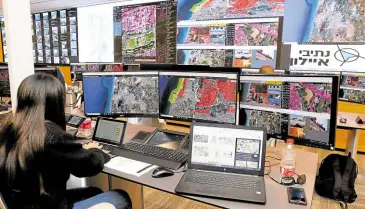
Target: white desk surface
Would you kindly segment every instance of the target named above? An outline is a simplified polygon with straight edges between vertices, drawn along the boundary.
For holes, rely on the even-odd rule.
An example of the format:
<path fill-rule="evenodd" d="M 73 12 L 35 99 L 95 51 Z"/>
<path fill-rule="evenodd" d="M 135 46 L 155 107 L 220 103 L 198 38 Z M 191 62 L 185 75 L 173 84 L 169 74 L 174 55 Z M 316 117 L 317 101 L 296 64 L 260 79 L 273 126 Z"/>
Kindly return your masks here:
<path fill-rule="evenodd" d="M 296 173 L 306 175 L 306 183 L 302 186 L 297 185 L 294 187 L 300 187 L 304 188 L 308 202 L 307 206 L 294 205 L 288 203 L 287 191 L 287 187 L 278 184 L 273 181 L 267 176 L 265 176 L 265 180 L 267 203 L 264 205 L 260 205 L 241 202 L 193 196 L 181 195 L 180 196 L 215 206 L 224 208 L 243 209 L 262 209 L 267 208 L 274 209 L 307 209 L 311 208 L 311 204 L 313 196 L 315 179 L 317 171 L 317 167 L 318 155 L 313 153 L 298 151 L 296 159 L 297 164 Z M 151 175 L 153 171 L 148 172 L 140 177 L 138 177 L 124 173 L 112 168 L 106 168 L 102 171 L 113 176 L 118 177 L 146 186 L 166 192 L 178 195 L 174 192 L 175 188 L 184 174 L 185 173 L 177 173 L 173 176 L 162 178 L 152 178 Z M 125 137 L 125 142 L 129 141 L 139 130 L 149 131 L 153 131 L 155 128 L 144 126 L 128 125 Z M 271 176 L 276 179 L 279 179 L 279 165 L 277 165 L 272 167 Z M 268 148 L 266 155 L 269 156 L 280 157 L 279 152 L 274 152 L 272 148 Z M 280 162 L 270 158 L 266 158 L 273 164 Z M 269 170 L 265 169 L 266 173 Z"/>
<path fill-rule="evenodd" d="M 338 112 L 337 117 L 337 124 L 338 128 L 353 129 L 361 129 L 365 130 L 365 124 L 357 124 L 356 121 L 356 119 L 359 115 L 364 121 L 365 119 L 365 114 L 360 114 L 344 112 Z M 341 118 L 343 118 L 347 119 L 347 121 L 346 123 L 342 123 L 340 122 Z"/>

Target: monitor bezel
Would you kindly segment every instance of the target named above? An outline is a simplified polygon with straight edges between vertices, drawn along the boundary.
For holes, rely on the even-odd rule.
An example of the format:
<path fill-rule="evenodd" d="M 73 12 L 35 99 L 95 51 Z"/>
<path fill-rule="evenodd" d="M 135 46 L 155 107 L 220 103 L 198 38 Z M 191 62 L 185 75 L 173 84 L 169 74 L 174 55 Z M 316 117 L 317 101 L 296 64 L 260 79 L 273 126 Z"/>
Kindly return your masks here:
<path fill-rule="evenodd" d="M 113 118 L 124 117 L 131 117 L 152 118 L 158 118 L 160 114 L 160 110 L 158 107 L 158 111 L 156 114 L 136 113 L 90 113 L 86 112 L 86 108 L 85 108 L 87 103 L 85 103 L 86 100 L 84 99 L 84 112 L 85 116 L 90 117 L 109 117 Z M 135 71 L 137 72 L 129 71 L 122 71 L 120 72 L 83 72 L 82 75 L 82 80 L 84 80 L 84 75 L 89 76 L 104 76 L 102 75 L 116 76 L 131 75 L 129 76 L 138 75 L 154 75 L 158 77 L 158 71 Z M 85 82 L 82 82 L 83 88 L 84 91 L 85 87 Z M 85 96 L 85 94 L 82 95 Z"/>
<path fill-rule="evenodd" d="M 234 116 L 235 120 L 233 123 L 229 123 L 218 121 L 199 119 L 186 117 L 182 117 L 166 115 L 161 113 L 162 106 L 161 99 L 162 96 L 160 92 L 159 97 L 159 108 L 160 112 L 159 117 L 161 119 L 168 120 L 172 120 L 186 122 L 202 122 L 209 123 L 228 124 L 232 124 L 236 125 L 238 123 L 237 118 L 239 114 L 239 101 L 237 97 L 236 99 L 236 107 L 235 114 Z M 239 73 L 232 72 L 228 72 L 206 71 L 189 71 L 185 72 L 179 71 L 171 71 L 172 74 L 173 73 L 186 73 L 201 74 L 199 73 L 206 74 L 230 74 L 235 75 L 237 76 L 236 91 L 237 96 L 239 93 L 239 83 L 240 85 L 239 78 L 240 77 Z M 170 73 L 171 72 L 164 71 L 162 72 L 165 73 Z M 159 81 L 161 76 L 159 71 Z M 207 77 L 202 76 L 202 77 L 207 78 Z M 195 76 L 190 76 L 193 77 L 197 77 Z"/>
<path fill-rule="evenodd" d="M 219 172 L 234 173 L 253 175 L 260 176 L 264 176 L 265 169 L 266 149 L 267 135 L 267 131 L 263 128 L 259 128 L 243 126 L 240 126 L 228 124 L 221 124 L 201 123 L 193 122 L 190 127 L 190 138 L 188 162 L 188 169 L 206 170 Z M 194 164 L 192 164 L 192 154 L 194 131 L 194 127 L 196 126 L 200 126 L 216 128 L 237 129 L 245 130 L 249 130 L 260 131 L 263 133 L 263 137 L 261 147 L 262 158 L 261 159 L 261 167 L 259 171 L 251 170 L 247 170 L 240 168 L 217 167 L 204 165 Z"/>
<path fill-rule="evenodd" d="M 325 149 L 334 150 L 335 146 L 335 142 L 337 122 L 338 101 L 339 97 L 339 89 L 340 81 L 339 76 L 333 76 L 325 75 L 321 76 L 309 75 L 268 75 L 263 74 L 259 75 L 244 75 L 245 77 L 249 76 L 264 77 L 286 77 L 305 78 L 305 77 L 309 78 L 313 77 L 314 78 L 332 78 L 332 98 L 331 107 L 329 132 L 329 139 L 328 143 L 323 143 L 316 141 L 304 138 L 300 138 L 289 136 L 288 133 L 285 136 L 283 133 L 282 138 L 284 139 L 293 138 L 295 144 L 307 146 L 321 148 Z M 239 102 L 240 100 L 239 108 L 242 101 L 241 100 L 242 90 L 240 87 L 240 96 Z M 272 137 L 280 138 L 280 135 L 269 135 Z M 240 107 L 240 111 L 245 111 L 245 109 L 241 110 Z M 242 121 L 240 117 L 239 122 Z M 240 83 L 241 85 L 241 78 Z"/>

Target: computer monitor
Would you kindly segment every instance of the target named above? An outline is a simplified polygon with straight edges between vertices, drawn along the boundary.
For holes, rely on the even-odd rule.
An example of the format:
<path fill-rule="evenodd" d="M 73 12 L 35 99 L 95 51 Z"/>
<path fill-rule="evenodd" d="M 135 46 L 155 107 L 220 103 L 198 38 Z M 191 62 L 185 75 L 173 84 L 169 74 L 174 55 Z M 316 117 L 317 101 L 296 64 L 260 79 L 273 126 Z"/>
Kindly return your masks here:
<path fill-rule="evenodd" d="M 240 76 L 241 89 L 240 98 L 240 119 L 239 124 L 254 127 L 266 127 L 268 134 L 275 137 L 290 138 L 294 138 L 296 143 L 311 146 L 316 146 L 330 149 L 334 147 L 334 143 L 336 128 L 337 107 L 339 84 L 339 76 L 302 76 L 257 75 L 253 76 Z"/>
<path fill-rule="evenodd" d="M 146 72 L 83 72 L 84 107 L 85 115 L 92 117 L 95 116 L 103 116 L 118 117 L 122 116 L 127 117 L 158 117 L 159 113 L 158 71 L 148 71 Z"/>
<path fill-rule="evenodd" d="M 252 75 L 259 74 L 260 69 L 256 68 L 255 69 L 251 68 L 241 68 L 241 75 Z M 278 75 L 277 74 L 281 75 L 285 74 L 285 70 L 281 70 L 275 69 L 274 72 L 274 74 Z"/>
<path fill-rule="evenodd" d="M 9 72 L 7 67 L 5 66 L 1 66 L 0 69 L 0 97 L 9 97 L 11 96 L 10 89 Z"/>
<path fill-rule="evenodd" d="M 201 121 L 225 123 L 236 124 L 238 82 L 238 73 L 196 72 L 159 72 L 159 79 L 160 105 L 160 118 L 187 121 Z"/>
<path fill-rule="evenodd" d="M 365 73 L 345 72 L 343 72 L 342 75 L 340 89 L 340 100 L 350 102 L 356 103 L 365 104 Z"/>

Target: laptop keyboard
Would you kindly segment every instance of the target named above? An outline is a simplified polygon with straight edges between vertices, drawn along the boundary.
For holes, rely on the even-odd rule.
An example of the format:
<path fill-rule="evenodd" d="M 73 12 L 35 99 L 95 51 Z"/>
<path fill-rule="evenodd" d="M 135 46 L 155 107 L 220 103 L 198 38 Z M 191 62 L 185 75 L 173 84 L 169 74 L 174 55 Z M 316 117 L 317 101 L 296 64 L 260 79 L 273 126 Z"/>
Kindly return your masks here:
<path fill-rule="evenodd" d="M 144 144 L 134 143 L 131 142 L 123 145 L 123 149 L 124 149 L 150 156 L 163 160 L 178 162 L 183 163 L 188 160 L 187 159 L 187 154 L 182 152 L 165 148 L 154 146 Z"/>
<path fill-rule="evenodd" d="M 227 187 L 244 189 L 248 190 L 249 189 L 261 190 L 261 184 L 259 180 L 257 181 L 253 180 L 252 178 L 238 175 L 227 175 L 208 172 L 204 172 L 194 171 L 188 173 L 184 181 L 190 183 L 195 183 L 212 185 L 216 186 Z"/>

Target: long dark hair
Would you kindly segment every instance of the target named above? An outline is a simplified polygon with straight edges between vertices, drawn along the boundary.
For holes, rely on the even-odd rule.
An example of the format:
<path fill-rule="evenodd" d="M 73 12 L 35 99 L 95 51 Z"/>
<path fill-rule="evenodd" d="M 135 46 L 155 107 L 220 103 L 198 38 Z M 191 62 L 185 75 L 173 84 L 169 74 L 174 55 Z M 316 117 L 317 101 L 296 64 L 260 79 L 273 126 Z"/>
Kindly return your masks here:
<path fill-rule="evenodd" d="M 45 143 L 45 136 L 46 132 L 45 125 L 46 121 L 53 122 L 65 130 L 66 126 L 65 119 L 65 88 L 57 78 L 47 74 L 39 73 L 30 76 L 23 80 L 18 89 L 17 96 L 17 106 L 15 114 L 7 119 L 5 124 L 3 124 L 0 130 L 0 170 L 8 177 L 9 187 L 13 184 L 18 169 L 24 171 L 32 167 L 36 155 L 44 149 Z"/>

